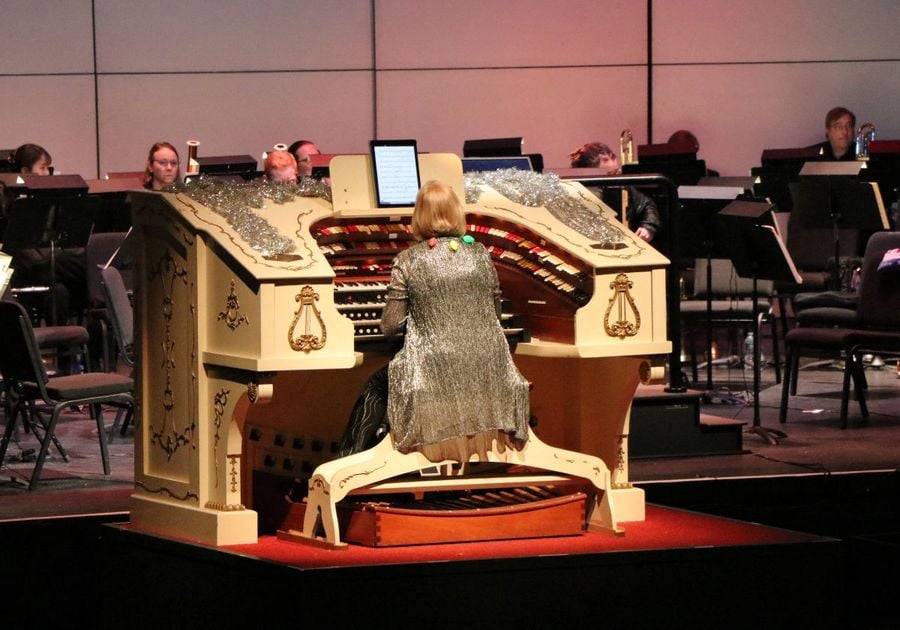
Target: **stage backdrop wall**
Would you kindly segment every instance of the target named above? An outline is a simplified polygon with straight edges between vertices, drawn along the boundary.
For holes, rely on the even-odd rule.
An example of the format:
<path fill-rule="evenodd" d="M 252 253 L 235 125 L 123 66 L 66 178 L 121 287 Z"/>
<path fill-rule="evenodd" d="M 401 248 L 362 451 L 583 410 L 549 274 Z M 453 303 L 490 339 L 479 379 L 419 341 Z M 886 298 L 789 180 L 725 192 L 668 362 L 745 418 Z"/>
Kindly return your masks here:
<path fill-rule="evenodd" d="M 664 141 L 676 128 L 691 128 L 701 140 L 701 157 L 724 175 L 742 175 L 757 163 L 762 148 L 806 145 L 822 139 L 824 114 L 832 105 L 843 104 L 857 112 L 860 122 L 875 122 L 880 138 L 900 138 L 900 42 L 893 32 L 900 21 L 900 5 L 892 0 L 758 0 L 692 0 L 635 2 L 631 0 L 457 0 L 451 4 L 412 0 L 193 0 L 65 0 L 6 2 L 0 28 L 0 149 L 35 141 L 51 151 L 58 171 L 96 177 L 111 171 L 141 170 L 151 143 L 166 139 L 182 149 L 189 138 L 201 140 L 200 155 L 259 154 L 276 143 L 311 138 L 326 152 L 364 152 L 371 137 L 417 137 L 422 150 L 461 153 L 466 138 L 524 136 L 526 152 L 543 153 L 546 166 L 566 166 L 568 153 L 583 142 L 599 140 L 616 147 L 621 130 L 631 129 L 639 143 Z"/>

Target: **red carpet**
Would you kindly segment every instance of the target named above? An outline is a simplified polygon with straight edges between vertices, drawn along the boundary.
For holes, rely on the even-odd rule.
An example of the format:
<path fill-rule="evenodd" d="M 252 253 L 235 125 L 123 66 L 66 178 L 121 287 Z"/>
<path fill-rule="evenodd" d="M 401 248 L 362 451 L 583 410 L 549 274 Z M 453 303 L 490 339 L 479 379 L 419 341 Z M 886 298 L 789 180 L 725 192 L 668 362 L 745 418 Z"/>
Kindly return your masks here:
<path fill-rule="evenodd" d="M 345 550 L 332 550 L 278 540 L 275 536 L 262 536 L 257 544 L 228 546 L 222 549 L 243 555 L 303 568 L 312 568 L 438 562 L 465 560 L 602 553 L 647 550 L 812 542 L 821 538 L 811 535 L 695 513 L 647 505 L 646 521 L 624 523 L 625 536 L 618 536 L 602 533 L 590 533 L 580 536 L 469 543 L 380 548 L 351 545 Z"/>

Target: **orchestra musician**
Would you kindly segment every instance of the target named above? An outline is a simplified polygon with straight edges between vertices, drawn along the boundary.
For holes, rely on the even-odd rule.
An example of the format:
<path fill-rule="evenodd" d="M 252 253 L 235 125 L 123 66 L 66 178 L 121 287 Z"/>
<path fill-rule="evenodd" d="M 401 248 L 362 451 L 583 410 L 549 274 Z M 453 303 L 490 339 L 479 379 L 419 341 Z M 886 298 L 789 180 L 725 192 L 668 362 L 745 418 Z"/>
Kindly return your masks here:
<path fill-rule="evenodd" d="M 856 159 L 856 147 L 855 138 L 856 116 L 849 110 L 843 107 L 835 107 L 826 114 L 825 123 L 825 141 L 812 146 L 819 149 L 820 161 L 851 161 Z"/>
<path fill-rule="evenodd" d="M 296 183 L 298 175 L 297 161 L 291 153 L 285 150 L 276 149 L 267 153 L 264 163 L 264 169 L 265 177 L 269 180 L 275 182 Z"/>
<path fill-rule="evenodd" d="M 23 174 L 50 175 L 53 173 L 52 165 L 52 158 L 49 153 L 45 149 L 38 145 L 37 144 L 24 144 L 17 148 L 13 155 L 14 167 L 15 171 Z"/>
<path fill-rule="evenodd" d="M 180 174 L 179 170 L 180 160 L 177 150 L 173 145 L 167 142 L 156 142 L 149 151 L 144 177 L 144 188 L 155 191 L 162 190 L 171 186 L 179 179 Z"/>
<path fill-rule="evenodd" d="M 688 144 L 692 146 L 695 153 L 699 152 L 699 141 L 694 133 L 685 129 L 679 129 L 671 134 L 667 141 L 668 144 Z M 719 172 L 712 169 L 706 168 L 706 177 L 718 177 L 720 176 Z"/>
<path fill-rule="evenodd" d="M 43 315 L 48 325 L 60 325 L 65 324 L 71 312 L 81 307 L 86 297 L 86 270 L 83 248 L 60 248 L 53 251 L 44 242 L 34 242 L 33 246 L 8 250 L 13 259 L 11 265 L 15 272 L 11 284 L 16 288 L 48 286 L 48 291 L 43 294 Z M 17 148 L 13 156 L 15 172 L 31 175 L 49 176 L 53 174 L 52 158 L 48 151 L 39 145 L 28 143 Z M 9 212 L 13 212 L 12 201 L 7 199 Z"/>
<path fill-rule="evenodd" d="M 656 205 L 651 198 L 632 187 L 627 187 L 628 195 L 628 204 L 626 208 L 626 218 L 629 229 L 646 242 L 652 241 L 661 224 L 660 216 Z M 621 166 L 616 155 L 608 145 L 598 142 L 592 142 L 583 145 L 569 155 L 572 168 L 600 168 L 607 175 L 621 175 Z"/>
<path fill-rule="evenodd" d="M 312 167 L 311 156 L 319 155 L 321 154 L 316 144 L 308 140 L 297 140 L 288 147 L 288 152 L 292 154 L 295 158 L 297 163 L 298 175 L 303 176 L 312 176 Z"/>

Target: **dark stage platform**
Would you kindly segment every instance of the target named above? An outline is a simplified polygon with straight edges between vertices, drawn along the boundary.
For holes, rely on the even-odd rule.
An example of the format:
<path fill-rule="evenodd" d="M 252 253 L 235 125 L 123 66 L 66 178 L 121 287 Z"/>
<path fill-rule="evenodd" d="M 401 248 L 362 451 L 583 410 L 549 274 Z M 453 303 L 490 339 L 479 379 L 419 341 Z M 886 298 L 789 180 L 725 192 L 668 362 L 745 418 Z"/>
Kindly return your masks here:
<path fill-rule="evenodd" d="M 811 364 L 801 378 L 800 396 L 792 398 L 787 425 L 777 425 L 779 391 L 771 367 L 763 371 L 762 424 L 785 429 L 789 436 L 774 446 L 746 433 L 740 454 L 631 460 L 630 479 L 648 494 L 648 520 L 627 524 L 624 538 L 601 535 L 459 545 L 440 545 L 400 550 L 361 549 L 330 554 L 263 537 L 259 544 L 219 550 L 128 531 L 127 499 L 133 478 L 131 438 L 117 438 L 111 446 L 112 476 L 102 476 L 97 441 L 90 422 L 73 414 L 64 421 L 60 436 L 72 456 L 69 463 L 50 457 L 41 489 L 28 493 L 23 483 L 32 465 L 27 461 L 12 462 L 0 469 L 0 584 L 13 601 L 30 601 L 35 588 L 54 593 L 56 606 L 4 611 L 3 627 L 45 627 L 78 619 L 97 625 L 167 626 L 308 623 L 371 623 L 396 627 L 426 626 L 564 627 L 576 624 L 622 624 L 626 627 L 897 627 L 892 583 L 879 578 L 900 571 L 900 404 L 900 382 L 892 367 L 868 370 L 870 421 L 859 423 L 858 407 L 851 403 L 850 428 L 841 431 L 838 421 L 840 371 Z M 747 381 L 740 369 L 716 368 L 717 385 L 739 403 Z M 703 404 L 702 412 L 750 422 L 754 411 L 746 404 Z M 31 435 L 10 446 L 10 455 L 26 461 Z"/>
<path fill-rule="evenodd" d="M 781 627 L 811 624 L 821 628 L 843 615 L 840 595 L 846 560 L 837 540 L 651 505 L 646 522 L 626 524 L 625 536 L 589 533 L 582 536 L 396 548 L 352 547 L 345 551 L 332 551 L 264 537 L 256 544 L 216 549 L 133 532 L 125 525 L 107 528 L 101 536 L 110 564 L 101 580 L 130 586 L 115 605 L 115 619 L 166 626 L 217 622 L 259 624 L 284 622 L 293 610 L 305 624 L 365 623 L 377 627 L 575 627 L 587 622 L 625 627 L 672 626 L 712 627 L 720 622 L 732 627 Z M 807 578 L 792 587 L 792 595 L 775 606 L 747 607 L 747 600 L 765 597 L 779 576 L 786 577 L 802 565 Z M 164 604 L 148 607 L 139 605 L 143 599 Z"/>

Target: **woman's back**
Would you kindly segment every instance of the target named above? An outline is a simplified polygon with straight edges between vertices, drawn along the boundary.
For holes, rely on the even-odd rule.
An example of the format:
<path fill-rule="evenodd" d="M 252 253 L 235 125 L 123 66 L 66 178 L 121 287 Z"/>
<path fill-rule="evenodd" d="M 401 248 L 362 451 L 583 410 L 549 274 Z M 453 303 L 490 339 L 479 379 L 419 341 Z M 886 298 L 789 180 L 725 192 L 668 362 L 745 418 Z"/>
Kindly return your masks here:
<path fill-rule="evenodd" d="M 397 446 L 404 450 L 488 431 L 505 431 L 524 441 L 527 434 L 528 406 L 528 384 L 515 368 L 496 313 L 495 301 L 498 291 L 497 277 L 489 255 L 482 245 L 454 237 L 439 237 L 417 245 L 396 257 L 390 299 L 406 300 L 406 336 L 404 346 L 391 363 L 388 418 Z"/>

